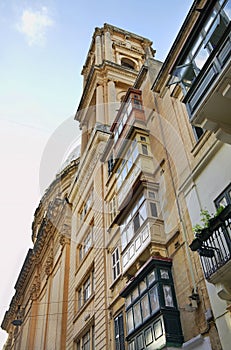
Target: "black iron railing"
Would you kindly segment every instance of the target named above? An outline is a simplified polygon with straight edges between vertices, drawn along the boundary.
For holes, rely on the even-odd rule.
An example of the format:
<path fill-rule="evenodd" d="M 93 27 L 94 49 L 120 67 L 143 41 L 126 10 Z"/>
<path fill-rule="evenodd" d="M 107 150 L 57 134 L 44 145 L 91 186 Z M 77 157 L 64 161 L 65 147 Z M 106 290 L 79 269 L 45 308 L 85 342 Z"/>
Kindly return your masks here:
<path fill-rule="evenodd" d="M 190 246 L 191 250 L 195 250 L 199 253 L 205 277 L 208 279 L 231 259 L 231 207 L 230 205 L 224 209 L 219 216 L 215 219 L 213 224 L 205 231 L 206 235 L 195 239 Z"/>

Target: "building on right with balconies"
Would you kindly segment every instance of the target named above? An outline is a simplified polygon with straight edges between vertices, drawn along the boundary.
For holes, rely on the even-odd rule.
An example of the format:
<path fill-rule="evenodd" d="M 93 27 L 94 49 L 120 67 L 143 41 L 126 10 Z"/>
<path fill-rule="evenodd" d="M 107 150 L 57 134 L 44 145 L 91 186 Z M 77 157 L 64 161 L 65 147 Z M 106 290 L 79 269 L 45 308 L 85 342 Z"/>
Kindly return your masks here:
<path fill-rule="evenodd" d="M 231 335 L 230 311 L 231 295 L 231 211 L 230 207 L 231 201 L 231 106 L 231 72 L 230 57 L 231 47 L 230 32 L 231 0 L 210 1 L 204 0 L 194 2 L 158 75 L 152 87 L 160 115 L 166 114 L 166 101 L 171 97 L 171 103 L 175 105 L 175 110 L 179 111 L 176 100 L 180 100 L 186 105 L 188 117 L 196 140 L 193 147 L 187 151 L 187 137 L 189 128 L 185 129 L 181 126 L 181 139 L 184 145 L 190 170 L 185 169 L 184 174 L 180 179 L 177 191 L 186 204 L 196 239 L 188 242 L 192 253 L 198 256 L 202 267 L 210 300 L 212 307 L 212 311 L 223 349 L 230 349 Z M 181 124 L 181 118 L 177 119 Z M 207 312 L 206 318 L 210 317 Z"/>

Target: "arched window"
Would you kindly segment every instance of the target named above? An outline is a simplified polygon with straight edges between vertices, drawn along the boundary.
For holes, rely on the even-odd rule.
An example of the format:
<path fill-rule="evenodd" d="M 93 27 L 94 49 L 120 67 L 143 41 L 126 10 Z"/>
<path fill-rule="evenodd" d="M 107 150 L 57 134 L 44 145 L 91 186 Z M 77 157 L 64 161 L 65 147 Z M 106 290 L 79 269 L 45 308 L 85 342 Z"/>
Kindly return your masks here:
<path fill-rule="evenodd" d="M 122 58 L 121 60 L 121 64 L 124 68 L 125 67 L 132 69 L 135 69 L 135 63 L 131 60 L 127 58 Z"/>

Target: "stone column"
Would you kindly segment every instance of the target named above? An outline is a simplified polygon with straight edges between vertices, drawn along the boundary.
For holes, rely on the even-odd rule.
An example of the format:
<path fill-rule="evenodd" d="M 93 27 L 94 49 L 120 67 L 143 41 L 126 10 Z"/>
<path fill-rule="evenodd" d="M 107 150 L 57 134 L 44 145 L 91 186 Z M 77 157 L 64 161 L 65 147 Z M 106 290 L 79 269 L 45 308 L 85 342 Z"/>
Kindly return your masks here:
<path fill-rule="evenodd" d="M 98 35 L 96 35 L 95 40 L 95 64 L 98 65 L 102 64 L 102 48 L 101 41 L 101 37 L 98 33 Z"/>
<path fill-rule="evenodd" d="M 106 31 L 104 36 L 105 40 L 105 60 L 112 61 L 112 43 L 110 31 L 108 31 L 110 30 Z"/>
<path fill-rule="evenodd" d="M 102 85 L 98 85 L 96 89 L 96 123 L 105 124 L 104 111 L 104 102 L 103 87 Z"/>
<path fill-rule="evenodd" d="M 115 118 L 117 105 L 116 100 L 116 93 L 115 82 L 111 80 L 107 82 L 108 90 L 108 121 L 111 126 Z"/>
<path fill-rule="evenodd" d="M 88 140 L 87 125 L 85 124 L 82 125 L 81 140 L 81 155 L 83 154 L 85 149 L 86 149 L 86 147 Z"/>
<path fill-rule="evenodd" d="M 121 65 L 121 61 L 119 52 L 117 50 L 116 53 L 116 63 L 120 65 Z"/>
<path fill-rule="evenodd" d="M 150 45 L 151 45 L 151 43 L 146 41 L 144 41 L 143 46 L 145 52 L 146 58 L 146 59 L 149 58 L 153 58 L 153 56 Z"/>

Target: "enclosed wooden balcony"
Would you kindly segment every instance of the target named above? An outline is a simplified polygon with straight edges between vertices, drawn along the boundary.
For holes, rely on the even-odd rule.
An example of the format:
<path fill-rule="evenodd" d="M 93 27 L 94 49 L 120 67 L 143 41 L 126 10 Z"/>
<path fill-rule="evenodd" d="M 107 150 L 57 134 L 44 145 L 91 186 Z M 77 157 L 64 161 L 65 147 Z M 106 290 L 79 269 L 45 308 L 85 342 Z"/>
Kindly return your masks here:
<path fill-rule="evenodd" d="M 231 143 L 231 120 L 230 116 L 231 106 L 231 41 L 230 25 L 227 33 L 223 38 L 223 39 L 214 50 L 207 63 L 193 82 L 189 90 L 184 99 L 189 113 L 191 123 L 196 126 L 200 126 L 204 129 L 209 130 L 214 132 L 217 138 L 224 142 Z"/>

